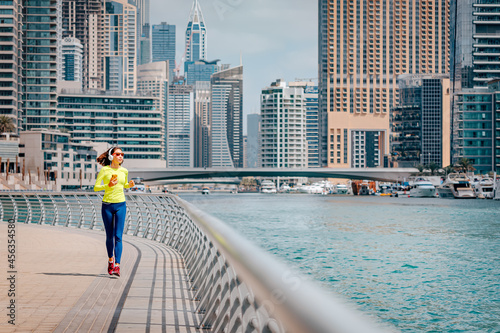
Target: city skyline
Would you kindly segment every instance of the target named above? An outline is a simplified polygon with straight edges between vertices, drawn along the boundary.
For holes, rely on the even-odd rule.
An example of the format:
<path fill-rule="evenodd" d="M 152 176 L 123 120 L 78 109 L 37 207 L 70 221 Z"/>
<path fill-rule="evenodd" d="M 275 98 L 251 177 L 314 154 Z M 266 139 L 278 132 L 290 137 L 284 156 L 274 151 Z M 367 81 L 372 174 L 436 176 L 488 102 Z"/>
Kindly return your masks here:
<path fill-rule="evenodd" d="M 199 2 L 206 24 L 208 44 L 208 60 L 220 59 L 222 64 L 229 64 L 233 67 L 239 65 L 241 55 L 245 69 L 244 80 L 244 115 L 260 112 L 260 90 L 273 81 L 280 78 L 290 82 L 298 78 L 318 78 L 317 45 L 317 2 L 306 2 L 295 0 L 279 0 L 268 2 L 261 0 L 249 1 L 201 0 Z M 177 25 L 176 38 L 176 61 L 180 61 L 185 48 L 185 34 L 193 1 L 153 0 L 151 4 L 151 24 L 165 23 Z"/>

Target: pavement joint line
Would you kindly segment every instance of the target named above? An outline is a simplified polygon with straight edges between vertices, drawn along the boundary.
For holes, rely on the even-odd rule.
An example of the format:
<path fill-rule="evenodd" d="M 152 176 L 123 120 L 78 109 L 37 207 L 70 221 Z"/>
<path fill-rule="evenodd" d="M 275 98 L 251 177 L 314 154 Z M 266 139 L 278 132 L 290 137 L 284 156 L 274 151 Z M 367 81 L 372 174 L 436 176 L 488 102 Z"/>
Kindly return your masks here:
<path fill-rule="evenodd" d="M 58 292 L 41 293 L 33 292 L 30 301 L 32 310 L 25 325 L 29 325 L 30 318 L 35 325 L 28 331 L 41 332 L 113 332 L 124 329 L 123 324 L 132 325 L 139 324 L 121 321 L 127 318 L 121 318 L 122 310 L 145 310 L 147 317 L 145 329 L 162 326 L 167 328 L 175 327 L 177 332 L 199 332 L 198 325 L 202 317 L 194 312 L 196 305 L 189 296 L 191 293 L 183 257 L 177 250 L 163 243 L 133 236 L 125 236 L 123 241 L 134 248 L 124 251 L 123 266 L 131 268 L 119 279 L 109 277 L 104 269 L 95 274 L 71 273 L 73 269 L 77 271 L 84 265 L 80 259 L 67 266 L 69 273 L 48 273 L 33 271 L 29 274 L 39 274 L 44 277 L 39 284 L 34 279 L 29 288 L 34 291 L 39 290 L 52 276 L 62 283 L 75 277 L 84 281 L 91 281 L 85 290 L 71 289 L 63 292 L 64 283 Z M 94 230 L 31 224 L 33 231 L 40 227 L 49 230 L 56 229 L 65 233 L 57 234 L 53 237 L 64 237 L 66 232 L 71 235 L 90 235 L 99 243 L 104 234 L 102 230 Z M 134 307 L 124 307 L 127 299 L 139 300 Z M 65 295 L 71 295 L 76 301 L 64 304 Z M 140 296 L 141 289 L 149 290 L 148 297 Z M 148 306 L 140 307 L 142 300 L 146 300 Z M 131 290 L 135 290 L 137 296 L 129 296 Z M 139 287 L 133 285 L 134 280 L 140 282 Z M 57 261 L 55 266 L 49 266 L 57 272 Z M 95 252 L 92 263 L 96 262 Z M 31 245 L 31 251 L 37 248 Z M 92 245 L 96 250 L 100 246 Z M 85 244 L 84 237 L 80 243 Z M 87 267 L 97 267 L 93 264 Z M 27 304 L 26 310 L 31 307 Z M 53 234 L 45 232 L 48 236 Z"/>

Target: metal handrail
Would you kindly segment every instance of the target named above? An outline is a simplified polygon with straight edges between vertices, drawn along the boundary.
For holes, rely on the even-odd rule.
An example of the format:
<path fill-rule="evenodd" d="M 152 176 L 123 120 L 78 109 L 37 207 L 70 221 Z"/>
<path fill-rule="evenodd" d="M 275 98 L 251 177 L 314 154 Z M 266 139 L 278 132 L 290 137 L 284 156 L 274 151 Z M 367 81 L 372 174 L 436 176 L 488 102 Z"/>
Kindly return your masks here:
<path fill-rule="evenodd" d="M 370 332 L 377 333 L 385 330 L 381 324 L 363 316 L 338 299 L 325 295 L 326 293 L 294 272 L 240 235 L 221 221 L 203 212 L 187 202 L 173 195 L 137 194 L 127 194 L 128 207 L 125 234 L 151 239 L 162 243 L 176 250 L 183 256 L 197 305 L 196 311 L 202 314 L 201 327 L 216 332 L 296 332 L 319 333 L 332 332 L 347 333 Z M 15 216 L 17 222 L 58 225 L 70 227 L 103 230 L 102 221 L 96 211 L 102 199 L 101 195 L 93 193 L 69 192 L 33 193 L 3 192 L 0 196 L 0 218 L 5 221 Z M 61 212 L 59 206 L 64 205 L 68 212 Z"/>

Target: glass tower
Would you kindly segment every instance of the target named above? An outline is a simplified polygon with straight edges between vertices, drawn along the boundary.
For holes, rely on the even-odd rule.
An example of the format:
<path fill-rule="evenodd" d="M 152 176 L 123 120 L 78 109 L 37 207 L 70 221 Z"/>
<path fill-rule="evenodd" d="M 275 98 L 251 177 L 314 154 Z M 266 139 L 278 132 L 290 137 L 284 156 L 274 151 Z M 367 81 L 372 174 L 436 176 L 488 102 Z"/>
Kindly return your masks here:
<path fill-rule="evenodd" d="M 0 115 L 4 115 L 11 118 L 16 127 L 15 131 L 19 132 L 22 127 L 22 89 L 21 64 L 22 34 L 21 30 L 22 24 L 22 6 L 21 1 L 14 0 L 0 2 L 0 100 Z"/>
<path fill-rule="evenodd" d="M 57 66 L 62 63 L 58 60 L 59 43 L 62 33 L 60 18 L 61 0 L 31 0 L 25 2 L 23 9 L 23 59 L 24 101 L 25 130 L 30 130 L 34 128 L 40 128 L 57 129 L 57 89 L 56 84 L 58 71 Z"/>
<path fill-rule="evenodd" d="M 165 21 L 160 24 L 152 26 L 152 62 L 164 61 L 169 60 L 169 70 L 171 74 L 175 68 L 175 64 L 176 44 L 175 42 L 176 38 L 176 26 L 167 24 Z"/>
<path fill-rule="evenodd" d="M 205 60 L 207 59 L 207 52 L 206 41 L 207 43 L 206 29 L 202 12 L 198 0 L 195 0 L 192 7 L 190 17 L 186 31 L 185 39 L 186 43 L 186 61 L 188 62 L 192 61 Z"/>
<path fill-rule="evenodd" d="M 238 66 L 213 74 L 211 82 L 212 92 L 211 91 L 210 124 L 210 167 L 243 167 L 243 130 L 242 126 L 243 110 L 243 66 Z"/>

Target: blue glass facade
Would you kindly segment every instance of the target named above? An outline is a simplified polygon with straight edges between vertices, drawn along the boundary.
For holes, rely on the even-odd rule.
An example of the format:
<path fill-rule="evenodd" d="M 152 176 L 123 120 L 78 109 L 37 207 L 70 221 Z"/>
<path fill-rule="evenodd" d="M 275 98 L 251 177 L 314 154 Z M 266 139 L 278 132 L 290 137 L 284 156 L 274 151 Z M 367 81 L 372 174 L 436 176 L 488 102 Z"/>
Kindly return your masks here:
<path fill-rule="evenodd" d="M 184 66 L 185 75 L 187 80 L 187 85 L 194 85 L 195 83 L 200 81 L 205 82 L 210 82 L 212 74 L 216 72 L 218 67 L 216 63 L 209 63 L 201 61 L 194 62 L 193 61 L 189 62 L 186 62 Z"/>
<path fill-rule="evenodd" d="M 457 102 L 457 115 L 456 119 L 458 119 L 456 140 L 457 144 L 456 159 L 463 157 L 468 158 L 472 163 L 477 173 L 486 173 L 493 170 L 493 123 L 493 107 L 495 94 L 488 92 L 464 92 L 458 95 Z"/>
<path fill-rule="evenodd" d="M 176 26 L 164 23 L 155 25 L 152 26 L 152 42 L 152 62 L 164 61 L 169 60 L 169 71 L 172 72 L 175 67 L 175 61 L 176 47 L 175 42 L 176 38 Z"/>

